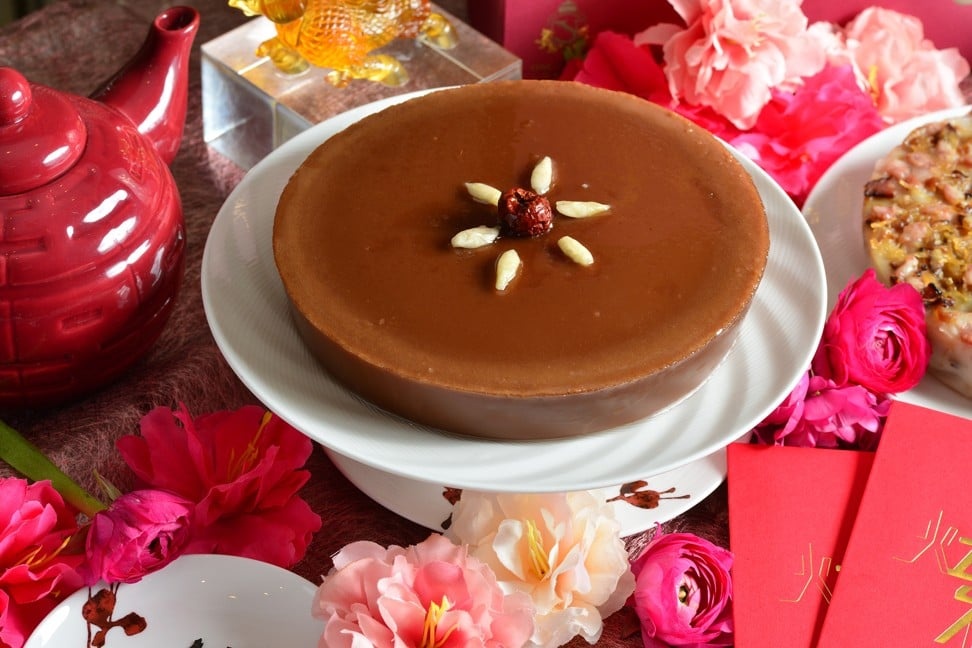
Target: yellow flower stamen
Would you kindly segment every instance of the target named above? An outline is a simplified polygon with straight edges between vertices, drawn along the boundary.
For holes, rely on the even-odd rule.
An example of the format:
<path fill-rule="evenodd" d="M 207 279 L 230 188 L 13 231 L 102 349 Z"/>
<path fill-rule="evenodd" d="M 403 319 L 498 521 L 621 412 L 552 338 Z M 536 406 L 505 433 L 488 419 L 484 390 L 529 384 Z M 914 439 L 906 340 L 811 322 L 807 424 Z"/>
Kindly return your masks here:
<path fill-rule="evenodd" d="M 59 555 L 65 549 L 72 539 L 72 536 L 67 536 L 57 548 L 49 553 L 42 553 L 42 546 L 35 547 L 18 562 L 33 570 L 43 566 L 51 561 Z"/>
<path fill-rule="evenodd" d="M 871 65 L 868 69 L 867 80 L 869 92 L 870 96 L 876 105 L 880 97 L 880 88 L 878 78 L 879 70 L 877 65 Z"/>
<path fill-rule="evenodd" d="M 423 626 L 423 634 L 421 643 L 419 648 L 441 648 L 447 641 L 452 632 L 455 630 L 455 625 L 444 632 L 442 637 L 437 641 L 436 636 L 438 631 L 438 627 L 445 613 L 453 606 L 446 596 L 443 596 L 440 603 L 431 602 L 427 611 Z"/>
<path fill-rule="evenodd" d="M 527 538 L 530 557 L 535 574 L 541 579 L 545 578 L 550 572 L 549 558 L 543 546 L 543 538 L 537 527 L 536 523 L 532 520 L 526 521 L 527 531 Z"/>
<path fill-rule="evenodd" d="M 229 468 L 229 478 L 236 479 L 244 472 L 252 467 L 253 462 L 259 457 L 260 453 L 257 444 L 264 430 L 272 418 L 273 414 L 269 411 L 265 412 L 258 428 L 246 447 L 243 453 L 238 457 L 231 457 Z"/>

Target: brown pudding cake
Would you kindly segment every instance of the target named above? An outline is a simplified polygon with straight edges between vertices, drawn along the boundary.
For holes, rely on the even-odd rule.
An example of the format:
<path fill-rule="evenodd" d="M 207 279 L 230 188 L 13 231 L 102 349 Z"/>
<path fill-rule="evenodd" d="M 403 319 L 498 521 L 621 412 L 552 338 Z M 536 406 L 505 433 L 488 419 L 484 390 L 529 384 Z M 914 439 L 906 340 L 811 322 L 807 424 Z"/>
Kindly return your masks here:
<path fill-rule="evenodd" d="M 335 379 L 380 407 L 411 420 L 454 433 L 504 439 L 560 438 L 588 434 L 634 421 L 664 410 L 696 390 L 727 354 L 764 271 L 770 241 L 764 207 L 749 174 L 718 141 L 683 118 L 630 95 L 560 81 L 517 81 L 473 85 L 430 93 L 365 118 L 324 142 L 301 164 L 284 189 L 276 213 L 273 236 L 275 258 L 301 337 Z M 520 230 L 502 224 L 496 198 L 530 226 Z M 471 234 L 473 248 L 456 242 Z"/>

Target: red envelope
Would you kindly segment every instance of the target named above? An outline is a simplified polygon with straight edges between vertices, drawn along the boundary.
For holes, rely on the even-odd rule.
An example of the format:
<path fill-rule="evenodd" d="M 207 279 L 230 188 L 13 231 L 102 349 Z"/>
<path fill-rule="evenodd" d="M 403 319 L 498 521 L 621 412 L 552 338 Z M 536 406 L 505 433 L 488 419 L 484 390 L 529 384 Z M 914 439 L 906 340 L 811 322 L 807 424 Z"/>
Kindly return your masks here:
<path fill-rule="evenodd" d="M 727 450 L 730 547 L 734 555 L 733 576 L 733 602 L 736 645 L 745 648 L 797 648 L 814 646 L 833 592 L 856 511 L 874 457 L 873 453 L 853 451 L 740 444 L 731 444 Z"/>
<path fill-rule="evenodd" d="M 943 646 L 950 648 L 969 646 L 972 639 L 972 487 L 969 466 L 972 455 L 972 421 L 900 402 L 893 403 L 846 550 L 840 576 L 824 624 L 819 643 L 820 648 L 843 648 Z"/>

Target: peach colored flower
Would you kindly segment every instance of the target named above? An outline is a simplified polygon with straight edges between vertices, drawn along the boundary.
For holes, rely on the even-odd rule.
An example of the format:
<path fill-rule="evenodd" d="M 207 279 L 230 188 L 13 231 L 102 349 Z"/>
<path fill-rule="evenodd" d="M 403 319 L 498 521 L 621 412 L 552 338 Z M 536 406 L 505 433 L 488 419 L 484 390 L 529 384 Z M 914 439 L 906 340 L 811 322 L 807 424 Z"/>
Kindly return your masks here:
<path fill-rule="evenodd" d="M 165 407 L 152 410 L 141 421 L 141 434 L 122 437 L 117 443 L 120 453 L 144 486 L 171 492 L 192 501 L 194 505 L 191 535 L 185 553 L 220 553 L 249 557 L 289 568 L 303 556 L 312 536 L 321 526 L 321 519 L 297 493 L 310 476 L 303 468 L 312 450 L 311 440 L 277 417 L 256 406 L 247 406 L 234 411 L 218 412 L 193 419 L 184 408 L 174 412 Z"/>
<path fill-rule="evenodd" d="M 366 540 L 345 545 L 333 558 L 334 566 L 315 594 L 312 610 L 314 616 L 325 620 L 325 627 L 319 643 L 320 648 L 399 648 L 405 646 L 447 648 L 478 646 L 486 648 L 517 648 L 527 642 L 533 627 L 533 607 L 528 597 L 520 593 L 504 594 L 489 567 L 467 553 L 467 548 L 455 545 L 441 535 L 434 534 L 422 542 L 407 548 L 396 546 L 385 548 Z"/>
<path fill-rule="evenodd" d="M 955 47 L 938 51 L 931 41 L 925 38 L 923 24 L 916 17 L 880 7 L 870 7 L 860 12 L 843 30 L 844 52 L 830 56 L 839 63 L 846 59 L 854 65 L 860 83 L 872 93 L 879 112 L 889 124 L 933 111 L 960 106 L 966 103 L 960 88 L 960 82 L 970 74 L 970 66 Z"/>
<path fill-rule="evenodd" d="M 762 108 L 770 101 L 773 88 L 785 90 L 796 88 L 803 78 L 819 71 L 827 61 L 816 35 L 808 30 L 808 21 L 797 2 L 770 0 L 668 0 L 686 24 L 686 28 L 668 24 L 653 26 L 635 36 L 635 44 L 662 44 L 666 66 L 665 70 L 672 96 L 676 101 L 713 108 L 742 130 L 753 127 Z"/>
<path fill-rule="evenodd" d="M 465 491 L 454 508 L 448 536 L 470 547 L 470 553 L 491 567 L 505 591 L 529 593 L 536 608 L 536 629 L 532 638 L 532 646 L 559 646 L 579 635 L 590 643 L 596 643 L 602 631 L 603 619 L 620 609 L 635 587 L 625 546 L 620 538 L 620 525 L 608 504 L 588 491 L 559 494 L 493 494 Z"/>

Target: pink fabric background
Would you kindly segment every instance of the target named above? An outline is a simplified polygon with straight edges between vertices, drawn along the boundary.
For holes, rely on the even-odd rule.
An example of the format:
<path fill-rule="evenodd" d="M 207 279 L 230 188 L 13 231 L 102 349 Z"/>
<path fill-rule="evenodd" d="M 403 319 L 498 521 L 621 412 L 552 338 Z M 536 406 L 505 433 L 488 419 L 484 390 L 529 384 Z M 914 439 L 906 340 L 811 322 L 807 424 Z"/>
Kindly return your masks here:
<path fill-rule="evenodd" d="M 83 400 L 62 407 L 32 411 L 0 411 L 0 418 L 27 436 L 78 481 L 95 491 L 94 469 L 124 488 L 129 478 L 113 447 L 116 437 L 137 431 L 139 418 L 154 406 L 176 407 L 181 401 L 196 415 L 257 402 L 226 364 L 211 337 L 203 310 L 200 291 L 200 264 L 206 236 L 222 202 L 243 176 L 242 170 L 206 146 L 202 138 L 199 45 L 240 24 L 246 19 L 223 0 L 197 0 L 191 3 L 202 12 L 201 30 L 194 44 L 190 75 L 189 111 L 182 149 L 171 167 L 182 196 L 188 235 L 188 261 L 186 277 L 174 314 L 153 352 L 116 383 Z M 137 51 L 153 18 L 161 9 L 176 3 L 153 0 L 63 0 L 0 30 L 0 64 L 15 67 L 31 80 L 65 91 L 86 95 Z M 313 476 L 302 494 L 323 518 L 324 527 L 315 537 L 307 556 L 293 570 L 316 583 L 330 567 L 330 555 L 348 542 L 365 538 L 383 544 L 409 545 L 425 538 L 429 531 L 384 509 L 362 494 L 336 470 L 319 447 L 308 464 Z M 666 530 L 692 531 L 728 547 L 726 484 L 686 514 L 667 525 Z M 640 637 L 625 632 L 631 629 L 628 616 L 619 613 L 607 621 L 601 646 L 640 646 Z M 437 4 L 460 18 L 467 18 L 466 0 L 443 0 Z M 645 542 L 648 533 L 627 540 L 633 553 Z M 576 639 L 570 646 L 585 646 L 586 642 Z M 5 466 L 0 466 L 0 475 L 11 474 Z"/>

